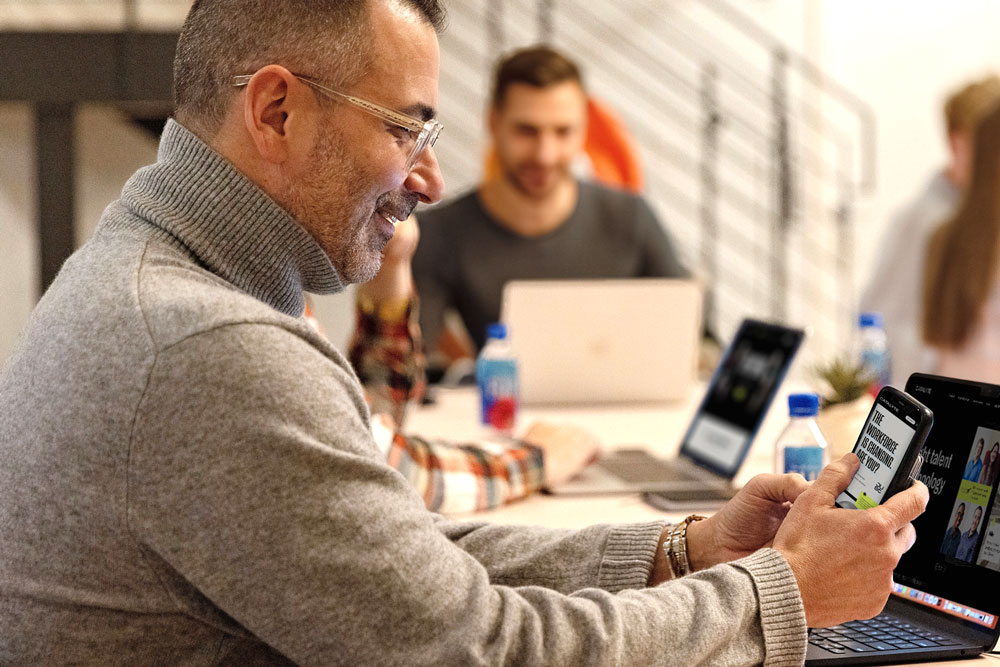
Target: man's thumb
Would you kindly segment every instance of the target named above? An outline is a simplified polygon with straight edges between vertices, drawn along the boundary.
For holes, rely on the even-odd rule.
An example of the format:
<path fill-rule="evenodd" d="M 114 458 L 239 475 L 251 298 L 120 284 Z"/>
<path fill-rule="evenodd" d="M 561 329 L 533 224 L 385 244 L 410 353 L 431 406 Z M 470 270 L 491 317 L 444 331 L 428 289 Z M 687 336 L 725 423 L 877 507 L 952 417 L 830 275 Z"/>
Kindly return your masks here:
<path fill-rule="evenodd" d="M 833 504 L 837 496 L 847 488 L 860 465 L 858 457 L 853 453 L 849 453 L 825 467 L 813 485 L 811 490 L 813 494 L 822 494 L 824 498 L 823 502 L 826 504 L 826 497 L 829 497 L 829 504 Z"/>

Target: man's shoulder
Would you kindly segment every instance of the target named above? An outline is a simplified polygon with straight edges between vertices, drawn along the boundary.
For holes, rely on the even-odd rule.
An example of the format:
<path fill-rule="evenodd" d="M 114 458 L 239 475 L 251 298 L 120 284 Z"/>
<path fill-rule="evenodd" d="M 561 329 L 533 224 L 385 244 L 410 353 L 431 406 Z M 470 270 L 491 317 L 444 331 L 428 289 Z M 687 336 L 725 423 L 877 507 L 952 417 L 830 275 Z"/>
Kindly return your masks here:
<path fill-rule="evenodd" d="M 620 222 L 629 221 L 639 224 L 652 219 L 652 210 L 646 199 L 640 194 L 624 189 L 586 180 L 580 180 L 578 210 L 583 213 L 595 213 L 607 218 L 615 219 Z"/>
<path fill-rule="evenodd" d="M 619 188 L 584 180 L 579 180 L 579 197 L 575 215 L 578 220 L 589 222 L 585 227 L 592 229 L 596 227 L 615 237 L 641 239 L 652 233 L 660 233 L 663 227 L 651 206 L 641 194 Z"/>
<path fill-rule="evenodd" d="M 611 186 L 587 179 L 580 179 L 578 182 L 581 198 L 591 198 L 595 200 L 625 206 L 635 206 L 645 202 L 641 194 L 618 187 Z"/>
<path fill-rule="evenodd" d="M 151 245 L 147 250 L 137 278 L 139 305 L 147 327 L 156 347 L 162 349 L 185 339 L 207 332 L 234 326 L 257 326 L 282 328 L 297 336 L 313 338 L 314 330 L 301 318 L 295 318 L 280 312 L 268 304 L 243 291 L 171 248 Z"/>

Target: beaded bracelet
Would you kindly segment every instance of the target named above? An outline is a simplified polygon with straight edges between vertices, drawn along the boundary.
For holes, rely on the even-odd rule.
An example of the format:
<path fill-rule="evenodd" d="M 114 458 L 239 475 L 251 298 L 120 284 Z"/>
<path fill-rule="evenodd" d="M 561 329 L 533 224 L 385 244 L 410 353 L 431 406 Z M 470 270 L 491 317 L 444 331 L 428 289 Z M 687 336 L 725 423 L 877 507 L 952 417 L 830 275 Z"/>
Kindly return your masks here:
<path fill-rule="evenodd" d="M 687 541 L 687 529 L 691 523 L 705 519 L 705 516 L 697 515 L 690 515 L 671 529 L 667 539 L 663 544 L 667 556 L 672 578 L 679 578 L 691 572 L 688 556 Z"/>

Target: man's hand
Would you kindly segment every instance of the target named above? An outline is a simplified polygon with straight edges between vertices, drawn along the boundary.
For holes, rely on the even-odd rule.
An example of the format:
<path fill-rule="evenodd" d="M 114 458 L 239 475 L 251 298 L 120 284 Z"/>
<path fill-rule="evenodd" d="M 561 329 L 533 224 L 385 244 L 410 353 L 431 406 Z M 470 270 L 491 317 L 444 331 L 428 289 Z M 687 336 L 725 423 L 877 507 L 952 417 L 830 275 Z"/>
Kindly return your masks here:
<path fill-rule="evenodd" d="M 534 422 L 521 439 L 540 448 L 544 451 L 545 482 L 546 486 L 553 486 L 568 480 L 596 458 L 600 452 L 601 444 L 593 435 L 581 428 L 570 425 L 558 425 L 545 422 Z"/>
<path fill-rule="evenodd" d="M 827 627 L 851 620 L 873 617 L 881 611 L 891 591 L 892 573 L 901 556 L 911 547 L 915 539 L 915 531 L 911 522 L 924 511 L 929 495 L 926 487 L 918 481 L 913 486 L 885 501 L 882 505 L 866 510 L 841 509 L 834 506 L 835 499 L 848 485 L 860 464 L 855 454 L 848 454 L 827 467 L 809 489 L 799 496 L 775 536 L 773 546 L 786 557 L 797 579 L 805 609 L 807 624 L 811 627 Z"/>
<path fill-rule="evenodd" d="M 691 524 L 688 529 L 688 556 L 693 569 L 703 569 L 719 563 L 731 561 L 748 555 L 764 547 L 770 546 L 778 530 L 796 499 L 810 486 L 800 474 L 763 474 L 754 477 L 718 512 L 704 521 Z"/>
<path fill-rule="evenodd" d="M 412 214 L 407 218 L 396 225 L 394 236 L 385 247 L 383 254 L 383 263 L 397 264 L 401 262 L 410 262 L 417 248 L 419 239 L 419 228 L 416 217 Z"/>
<path fill-rule="evenodd" d="M 419 229 L 415 216 L 411 216 L 396 226 L 394 235 L 384 249 L 381 267 L 374 278 L 358 287 L 358 293 L 370 299 L 376 304 L 409 298 L 413 293 L 413 284 L 411 262 L 419 241 Z"/>

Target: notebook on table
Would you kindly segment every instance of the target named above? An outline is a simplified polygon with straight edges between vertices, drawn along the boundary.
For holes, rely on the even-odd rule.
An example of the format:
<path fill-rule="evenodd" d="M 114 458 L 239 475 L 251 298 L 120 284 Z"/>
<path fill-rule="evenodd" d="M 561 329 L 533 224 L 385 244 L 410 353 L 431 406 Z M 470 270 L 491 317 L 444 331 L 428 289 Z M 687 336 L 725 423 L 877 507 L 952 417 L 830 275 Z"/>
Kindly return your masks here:
<path fill-rule="evenodd" d="M 992 450 L 1000 451 L 1000 431 L 1000 386 L 915 374 L 907 381 L 906 390 L 934 412 L 934 425 L 922 450 L 924 461 L 919 477 L 931 491 L 926 511 L 914 521 L 917 537 L 913 547 L 902 557 L 894 572 L 894 591 L 881 614 L 872 620 L 853 622 L 832 628 L 811 630 L 806 664 L 827 666 L 926 661 L 976 655 L 992 649 L 997 641 L 1000 610 L 1000 504 L 996 503 L 1000 453 L 994 466 Z M 984 442 L 983 452 L 978 452 L 980 439 Z"/>
<path fill-rule="evenodd" d="M 521 401 L 526 404 L 635 402 L 680 400 L 687 397 L 695 381 L 701 328 L 702 294 L 695 280 L 649 279 L 617 280 L 568 280 L 512 281 L 505 285 L 502 298 L 502 319 L 510 331 L 511 345 L 518 358 Z"/>
<path fill-rule="evenodd" d="M 558 494 L 580 494 L 648 492 L 647 501 L 661 508 L 671 510 L 691 506 L 703 508 L 722 503 L 735 492 L 732 483 L 804 337 L 803 330 L 748 319 L 743 321 L 726 350 L 707 387 L 703 399 L 682 439 L 679 455 L 670 459 L 656 457 L 644 449 L 629 449 L 609 452 L 568 482 L 549 491 Z"/>

